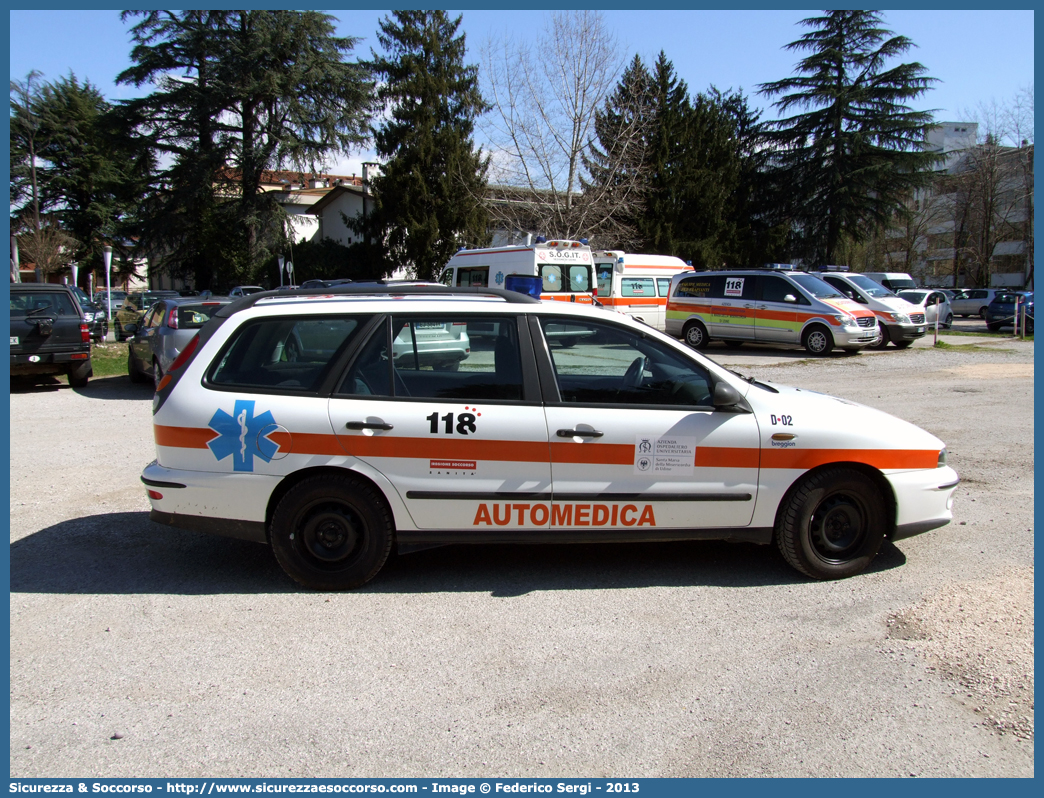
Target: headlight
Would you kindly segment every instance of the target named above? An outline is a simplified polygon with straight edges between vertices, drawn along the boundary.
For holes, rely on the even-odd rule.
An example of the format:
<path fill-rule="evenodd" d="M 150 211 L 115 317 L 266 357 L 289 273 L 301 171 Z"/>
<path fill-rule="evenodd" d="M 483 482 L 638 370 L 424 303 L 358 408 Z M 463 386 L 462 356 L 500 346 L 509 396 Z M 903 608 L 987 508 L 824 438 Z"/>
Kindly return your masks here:
<path fill-rule="evenodd" d="M 835 318 L 843 328 L 853 328 L 858 329 L 858 323 L 854 316 L 843 315 L 836 315 Z"/>
<path fill-rule="evenodd" d="M 941 468 L 947 466 L 947 450 L 945 447 L 939 452 L 937 467 Z"/>

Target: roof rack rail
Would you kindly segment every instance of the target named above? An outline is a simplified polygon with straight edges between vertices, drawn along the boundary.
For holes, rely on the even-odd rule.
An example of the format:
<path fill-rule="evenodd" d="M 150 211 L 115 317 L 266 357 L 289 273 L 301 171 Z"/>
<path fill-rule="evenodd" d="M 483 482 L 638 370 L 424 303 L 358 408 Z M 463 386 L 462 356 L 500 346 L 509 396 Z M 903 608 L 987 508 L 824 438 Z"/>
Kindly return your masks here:
<path fill-rule="evenodd" d="M 458 296 L 477 296 L 496 297 L 510 303 L 523 304 L 532 304 L 540 301 L 527 295 L 514 291 L 496 288 L 472 287 L 452 287 L 434 283 L 429 284 L 379 281 L 365 282 L 360 281 L 324 288 L 319 288 L 290 291 L 277 289 L 256 293 L 239 299 L 225 306 L 213 315 L 225 318 L 253 306 L 258 300 L 275 297 L 282 298 L 304 296 L 442 296 L 448 299 Z"/>

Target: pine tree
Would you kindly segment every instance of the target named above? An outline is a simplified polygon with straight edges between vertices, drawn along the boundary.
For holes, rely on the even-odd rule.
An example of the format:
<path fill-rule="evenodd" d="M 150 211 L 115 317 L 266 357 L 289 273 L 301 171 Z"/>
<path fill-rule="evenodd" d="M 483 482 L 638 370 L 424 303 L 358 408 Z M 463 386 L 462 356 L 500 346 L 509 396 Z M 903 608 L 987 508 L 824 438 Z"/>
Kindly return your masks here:
<path fill-rule="evenodd" d="M 761 85 L 760 91 L 767 96 L 781 96 L 774 105 L 782 115 L 798 108 L 806 111 L 772 122 L 776 167 L 791 214 L 802 238 L 804 256 L 816 263 L 832 263 L 844 235 L 858 243 L 903 210 L 903 200 L 913 188 L 924 184 L 927 170 L 937 158 L 919 147 L 932 120 L 930 112 L 914 111 L 906 104 L 922 96 L 936 80 L 925 75 L 925 67 L 915 62 L 889 66 L 891 61 L 907 52 L 914 43 L 883 28 L 880 12 L 837 10 L 801 22 L 812 31 L 788 45 L 786 49 L 811 53 L 798 64 L 796 76 Z"/>
<path fill-rule="evenodd" d="M 411 268 L 418 279 L 434 279 L 452 255 L 463 246 L 481 246 L 488 241 L 487 216 L 483 203 L 489 158 L 472 141 L 475 119 L 487 108 L 478 90 L 477 67 L 465 64 L 465 36 L 458 33 L 461 18 L 450 19 L 444 11 L 398 11 L 381 21 L 378 40 L 385 54 L 374 58 L 373 69 L 382 79 L 378 97 L 388 110 L 388 117 L 375 136 L 377 155 L 385 160 L 381 174 L 372 180 L 374 207 L 364 224 L 372 243 L 383 243 L 386 273 L 397 267 Z"/>
<path fill-rule="evenodd" d="M 640 248 L 639 220 L 645 205 L 649 177 L 648 154 L 655 111 L 652 77 L 637 54 L 622 74 L 616 88 L 606 100 L 604 107 L 595 114 L 594 127 L 596 141 L 591 141 L 582 161 L 588 177 L 582 177 L 583 203 L 593 210 L 589 215 L 592 237 L 597 236 L 601 245 L 618 249 L 634 250 Z"/>
<path fill-rule="evenodd" d="M 261 189 L 263 171 L 288 167 L 317 172 L 326 156 L 361 145 L 367 134 L 373 87 L 367 67 L 346 60 L 359 40 L 334 36 L 333 17 L 317 12 L 269 11 L 148 11 L 123 14 L 143 17 L 131 30 L 136 44 L 131 55 L 134 65 L 119 76 L 118 81 L 138 85 L 154 81 L 158 87 L 149 96 L 125 102 L 125 116 L 152 147 L 172 160 L 159 178 L 154 206 L 142 234 L 182 272 L 195 272 L 197 286 L 255 278 L 283 236 L 283 214 L 275 199 Z"/>

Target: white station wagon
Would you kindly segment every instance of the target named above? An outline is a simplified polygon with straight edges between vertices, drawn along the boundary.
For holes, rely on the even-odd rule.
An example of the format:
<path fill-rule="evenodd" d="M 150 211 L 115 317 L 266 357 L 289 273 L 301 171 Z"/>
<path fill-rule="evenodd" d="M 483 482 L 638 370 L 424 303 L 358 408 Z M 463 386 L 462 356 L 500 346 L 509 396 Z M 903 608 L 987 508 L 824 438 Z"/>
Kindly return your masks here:
<path fill-rule="evenodd" d="M 825 579 L 853 576 L 867 567 L 885 540 L 899 540 L 949 523 L 957 474 L 947 466 L 945 445 L 930 433 L 875 409 L 823 394 L 745 379 L 660 332 L 620 314 L 488 288 L 347 286 L 330 289 L 252 295 L 219 309 L 163 376 L 153 402 L 157 459 L 142 472 L 156 522 L 269 544 L 285 572 L 304 586 L 328 591 L 358 587 L 377 574 L 394 546 L 401 552 L 443 544 L 722 539 L 777 545 L 789 564 L 810 577 Z M 466 357 L 451 371 L 420 356 L 426 335 L 433 329 L 473 332 Z"/>

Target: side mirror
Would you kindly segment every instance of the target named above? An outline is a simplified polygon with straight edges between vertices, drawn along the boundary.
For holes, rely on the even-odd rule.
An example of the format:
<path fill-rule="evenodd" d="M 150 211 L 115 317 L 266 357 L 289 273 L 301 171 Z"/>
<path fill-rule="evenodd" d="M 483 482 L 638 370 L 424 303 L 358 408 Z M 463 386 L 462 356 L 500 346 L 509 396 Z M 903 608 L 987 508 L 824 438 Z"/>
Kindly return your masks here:
<path fill-rule="evenodd" d="M 787 303 L 797 303 L 797 298 L 792 294 L 788 294 L 784 296 L 783 301 Z"/>
<path fill-rule="evenodd" d="M 715 384 L 712 396 L 712 404 L 717 409 L 723 409 L 735 406 L 742 402 L 743 398 L 739 391 L 725 381 L 719 381 Z"/>

